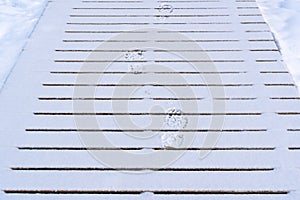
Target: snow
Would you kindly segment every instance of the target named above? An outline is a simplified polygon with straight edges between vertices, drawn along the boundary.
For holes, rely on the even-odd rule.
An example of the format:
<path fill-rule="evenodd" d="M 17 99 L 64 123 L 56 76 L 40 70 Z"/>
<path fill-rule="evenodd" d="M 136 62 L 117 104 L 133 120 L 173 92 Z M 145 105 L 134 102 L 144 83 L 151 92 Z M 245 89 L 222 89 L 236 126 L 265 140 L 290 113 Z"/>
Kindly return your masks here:
<path fill-rule="evenodd" d="M 0 65 L 0 89 L 1 89 L 7 77 L 11 71 L 22 49 L 26 43 L 26 41 L 30 35 L 43 11 L 46 5 L 47 0 L 0 0 Z"/>
<path fill-rule="evenodd" d="M 46 0 L 0 0 L 0 58 L 1 62 L 0 71 L 0 87 L 1 89 L 7 77 L 14 65 L 20 53 L 38 20 L 47 2 Z M 300 86 L 300 42 L 297 36 L 300 35 L 300 29 L 298 24 L 300 24 L 300 0 L 257 0 L 265 18 L 268 23 L 278 42 L 286 64 L 289 70 L 292 74 L 297 85 Z"/>
<path fill-rule="evenodd" d="M 300 83 L 300 42 L 299 38 L 300 32 L 300 0 L 258 0 L 258 3 L 263 13 L 265 19 L 268 23 L 278 42 L 285 62 L 295 81 L 299 89 Z"/>
<path fill-rule="evenodd" d="M 258 24 L 249 26 L 250 34 L 239 34 L 246 29 L 240 22 L 240 18 L 227 17 L 229 24 L 220 26 L 219 22 L 224 22 L 224 17 L 215 16 L 211 19 L 216 22 L 203 27 L 185 23 L 181 25 L 169 25 L 162 23 L 160 27 L 174 27 L 174 30 L 190 30 L 194 31 L 221 30 L 222 34 L 190 33 L 190 40 L 227 40 L 232 37 L 238 41 L 202 45 L 207 48 L 236 49 L 241 51 L 210 52 L 211 60 L 236 59 L 244 62 L 228 62 L 204 63 L 175 62 L 179 60 L 192 60 L 200 54 L 201 50 L 193 41 L 186 45 L 163 45 L 152 40 L 186 40 L 184 36 L 178 37 L 173 32 L 165 34 L 154 34 L 150 31 L 139 31 L 144 34 L 125 34 L 127 39 L 145 39 L 151 42 L 133 45 L 121 41 L 124 35 L 112 37 L 116 41 L 102 46 L 95 42 L 78 42 L 73 39 L 101 39 L 101 34 L 88 33 L 82 34 L 64 34 L 64 30 L 99 30 L 103 31 L 120 30 L 120 26 L 66 26 L 66 21 L 72 23 L 80 21 L 69 15 L 92 13 L 92 10 L 71 9 L 77 6 L 88 6 L 77 1 L 58 1 L 53 1 L 35 31 L 26 48 L 26 52 L 19 61 L 0 96 L 0 155 L 5 155 L 6 159 L 1 159 L 0 199 L 72 199 L 77 197 L 117 199 L 160 199 L 237 199 L 299 199 L 299 189 L 300 181 L 298 152 L 287 147 L 299 147 L 299 121 L 300 101 L 283 98 L 297 95 L 296 90 L 283 87 L 267 86 L 281 81 L 292 82 L 286 74 L 278 73 L 275 79 L 272 73 L 258 75 L 261 71 L 280 70 L 286 69 L 279 62 L 275 69 L 264 63 L 254 63 L 255 60 L 272 59 L 273 54 L 246 53 L 249 47 L 245 45 L 250 38 L 265 39 L 252 31 L 264 31 L 265 27 Z M 203 1 L 201 6 L 230 7 L 219 12 L 231 12 L 233 17 L 246 12 L 235 8 L 243 2 L 249 5 L 249 1 L 234 1 L 228 6 L 228 0 L 220 1 Z M 109 53 L 96 51 L 87 59 L 88 52 L 71 51 L 66 53 L 58 51 L 54 54 L 54 49 L 113 49 L 118 48 L 135 49 L 133 54 L 125 51 L 125 56 L 114 51 Z M 135 61 L 144 57 L 143 61 L 152 60 L 173 61 L 136 65 L 125 66 L 115 62 L 107 67 L 107 60 L 115 57 L 120 54 L 120 60 L 126 59 Z M 190 15 L 212 13 L 210 9 L 196 10 L 197 1 L 183 5 L 190 9 L 181 12 Z M 96 21 L 105 22 L 115 21 L 128 22 L 126 18 L 106 17 L 100 18 Z M 157 2 L 144 0 L 145 4 L 138 3 L 133 5 L 148 8 L 157 7 Z M 215 195 L 209 193 L 201 195 L 184 194 L 184 191 L 217 191 Z M 68 62 L 74 59 L 91 61 L 96 58 L 106 62 L 84 64 L 77 62 Z M 120 10 L 97 9 L 94 13 L 119 14 Z M 142 10 L 131 10 L 132 15 L 153 13 L 152 9 Z M 156 19 L 133 18 L 134 22 L 156 22 Z M 173 19 L 169 17 L 164 22 L 185 22 L 186 18 Z M 257 42 L 254 47 L 258 49 L 266 48 L 265 42 Z M 111 191 L 116 194 L 94 194 L 90 191 Z M 103 8 L 109 4 L 94 4 L 88 5 L 94 8 Z M 174 49 L 181 53 L 190 48 L 191 53 L 175 54 Z M 160 49 L 166 52 L 159 53 L 144 50 Z M 135 192 L 132 196 L 131 191 L 149 192 L 140 196 Z M 173 84 L 182 85 L 187 83 L 192 85 L 183 87 L 172 86 Z M 48 71 L 67 72 L 80 72 L 55 74 Z M 215 69 L 230 73 L 215 74 Z M 123 169 L 132 169 L 115 171 L 107 168 L 116 168 Z M 36 55 L 44 59 L 34 62 Z M 59 194 L 59 191 L 69 191 L 69 194 Z M 42 52 L 37 47 L 45 44 Z M 108 6 L 115 7 L 121 6 L 116 3 Z M 224 88 L 217 85 L 221 83 L 228 86 Z M 249 14 L 258 10 L 249 9 Z M 247 191 L 255 192 L 246 196 Z M 144 28 L 152 28 L 150 23 Z M 50 29 L 52 34 L 44 34 Z M 173 72 L 168 74 L 153 72 Z M 230 191 L 238 191 L 235 196 Z M 287 190 L 288 194 L 278 194 Z M 130 26 L 121 30 L 130 30 Z M 234 32 L 222 32 L 230 29 Z M 196 83 L 203 86 L 191 86 Z M 169 133 L 162 136 L 157 133 Z M 237 194 L 244 190 L 246 194 Z M 135 112 L 144 114 L 131 115 Z M 168 190 L 174 194 L 168 195 Z M 129 191 L 126 195 L 123 191 Z M 219 191 L 225 191 L 223 195 Z"/>

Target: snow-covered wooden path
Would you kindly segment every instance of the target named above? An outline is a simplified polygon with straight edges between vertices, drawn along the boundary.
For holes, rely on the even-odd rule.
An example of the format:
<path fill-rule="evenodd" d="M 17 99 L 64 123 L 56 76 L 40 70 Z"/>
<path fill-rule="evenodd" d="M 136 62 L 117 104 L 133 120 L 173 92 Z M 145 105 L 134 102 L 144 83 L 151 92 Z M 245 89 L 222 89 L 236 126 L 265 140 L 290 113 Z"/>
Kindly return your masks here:
<path fill-rule="evenodd" d="M 6 200 L 19 199 L 140 199 L 236 199 L 240 200 L 249 199 L 288 199 L 295 200 L 300 198 L 300 98 L 291 76 L 285 67 L 275 41 L 254 0 L 58 0 L 51 0 L 49 4 L 5 85 L 0 95 L 0 191 L 0 199 Z"/>

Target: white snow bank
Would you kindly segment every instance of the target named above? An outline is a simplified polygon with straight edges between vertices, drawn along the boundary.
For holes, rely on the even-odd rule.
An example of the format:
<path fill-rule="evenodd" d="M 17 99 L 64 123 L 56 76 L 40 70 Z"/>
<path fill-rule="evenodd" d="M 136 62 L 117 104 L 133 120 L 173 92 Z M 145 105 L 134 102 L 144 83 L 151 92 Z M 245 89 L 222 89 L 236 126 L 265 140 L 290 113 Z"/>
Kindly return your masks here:
<path fill-rule="evenodd" d="M 0 0 L 0 91 L 7 77 L 15 63 L 22 49 L 26 42 L 26 39 L 29 37 L 43 10 L 46 5 L 47 0 Z"/>
<path fill-rule="evenodd" d="M 287 66 L 289 70 L 292 74 L 297 85 L 300 86 L 300 0 L 257 0 L 258 3 L 263 13 L 264 17 L 270 26 L 272 31 L 274 34 L 276 39 L 279 43 L 283 57 Z"/>

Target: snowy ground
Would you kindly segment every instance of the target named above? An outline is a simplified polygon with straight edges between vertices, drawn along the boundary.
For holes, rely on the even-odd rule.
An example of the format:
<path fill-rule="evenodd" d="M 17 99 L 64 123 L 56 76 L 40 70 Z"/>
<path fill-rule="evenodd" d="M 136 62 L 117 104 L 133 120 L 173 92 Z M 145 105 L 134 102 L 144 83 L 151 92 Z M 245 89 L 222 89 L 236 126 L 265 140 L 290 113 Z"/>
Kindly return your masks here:
<path fill-rule="evenodd" d="M 0 0 L 0 90 L 8 75 L 12 69 L 22 49 L 26 42 L 26 40 L 30 35 L 40 16 L 46 5 L 47 0 Z"/>
<path fill-rule="evenodd" d="M 300 0 L 257 0 L 261 9 L 266 20 L 270 26 L 273 33 L 281 48 L 281 52 L 289 70 L 292 74 L 297 85 L 300 86 L 300 42 L 299 38 L 300 32 Z"/>
<path fill-rule="evenodd" d="M 1 62 L 0 71 L 0 90 L 6 78 L 10 72 L 28 38 L 39 18 L 46 4 L 47 0 L 0 0 L 0 58 Z M 257 0 L 263 12 L 265 18 L 271 27 L 280 46 L 283 57 L 290 71 L 293 75 L 297 85 L 300 86 L 300 40 L 296 37 L 300 35 L 300 0 Z"/>

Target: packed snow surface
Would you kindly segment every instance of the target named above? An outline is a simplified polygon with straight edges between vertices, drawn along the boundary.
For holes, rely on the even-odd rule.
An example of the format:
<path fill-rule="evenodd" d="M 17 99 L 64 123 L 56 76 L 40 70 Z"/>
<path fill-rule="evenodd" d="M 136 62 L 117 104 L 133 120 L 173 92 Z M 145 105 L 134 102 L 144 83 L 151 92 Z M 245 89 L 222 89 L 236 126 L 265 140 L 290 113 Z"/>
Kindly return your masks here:
<path fill-rule="evenodd" d="M 292 74 L 297 85 L 300 86 L 300 38 L 300 0 L 257 0 L 260 7 L 266 20 L 275 36 L 276 39 L 279 43 L 283 58 L 289 70 Z"/>
<path fill-rule="evenodd" d="M 33 30 L 45 7 L 47 2 L 46 0 L 0 0 L 0 89 L 1 89 L 8 75 L 11 71 L 14 65 L 28 38 Z"/>

